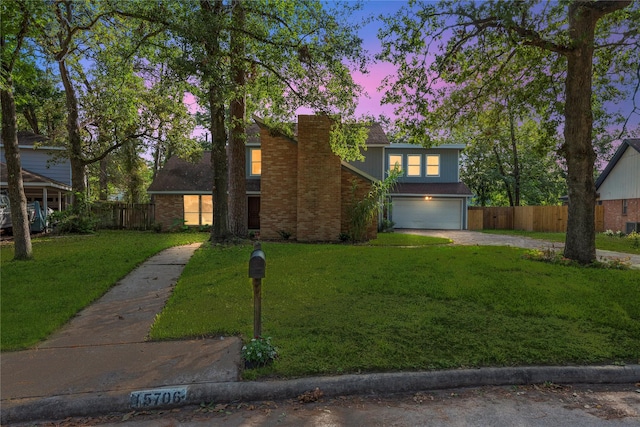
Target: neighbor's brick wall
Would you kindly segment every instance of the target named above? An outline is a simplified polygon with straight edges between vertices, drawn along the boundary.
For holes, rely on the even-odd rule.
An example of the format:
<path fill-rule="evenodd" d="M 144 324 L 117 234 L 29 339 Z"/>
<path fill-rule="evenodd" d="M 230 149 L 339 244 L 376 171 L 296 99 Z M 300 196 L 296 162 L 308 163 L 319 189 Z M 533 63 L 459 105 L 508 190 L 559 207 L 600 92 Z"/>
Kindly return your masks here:
<path fill-rule="evenodd" d="M 155 211 L 155 222 L 162 225 L 162 230 L 165 231 L 171 227 L 176 219 L 182 220 L 184 216 L 183 201 L 182 195 L 154 195 Z"/>
<path fill-rule="evenodd" d="M 298 146 L 294 141 L 279 135 L 272 135 L 268 129 L 261 128 L 260 133 L 262 156 L 261 190 L 260 211 L 260 236 L 264 239 L 280 239 L 279 231 L 285 231 L 291 233 L 291 238 L 295 239 L 297 235 L 297 158 Z"/>
<path fill-rule="evenodd" d="M 627 222 L 640 222 L 640 199 L 628 199 L 627 211 L 627 215 L 622 215 L 622 200 L 605 200 L 601 202 L 604 207 L 604 230 L 625 231 Z"/>
<path fill-rule="evenodd" d="M 341 162 L 339 157 L 332 152 L 330 145 L 330 134 L 332 123 L 330 117 L 318 115 L 300 115 L 298 119 L 298 177 L 297 206 L 297 240 L 302 241 L 338 241 L 341 226 Z M 263 195 L 267 189 L 262 189 Z"/>
<path fill-rule="evenodd" d="M 363 200 L 371 189 L 372 183 L 360 176 L 348 170 L 343 168 L 341 174 L 341 187 L 342 211 L 341 232 L 349 234 L 349 209 L 354 200 Z M 378 221 L 377 214 L 372 220 L 367 229 L 365 239 L 372 240 L 377 237 Z M 356 186 L 355 193 L 353 191 L 354 181 Z"/>

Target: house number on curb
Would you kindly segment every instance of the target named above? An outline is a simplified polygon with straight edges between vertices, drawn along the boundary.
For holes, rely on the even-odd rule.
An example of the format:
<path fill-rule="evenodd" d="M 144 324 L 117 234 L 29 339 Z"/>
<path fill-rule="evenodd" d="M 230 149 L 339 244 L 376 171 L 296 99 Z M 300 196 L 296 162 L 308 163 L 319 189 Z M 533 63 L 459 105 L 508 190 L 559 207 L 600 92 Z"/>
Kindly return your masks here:
<path fill-rule="evenodd" d="M 186 401 L 187 387 L 178 387 L 176 388 L 168 388 L 148 390 L 139 391 L 135 391 L 130 394 L 130 406 L 133 408 L 151 408 L 178 404 Z"/>

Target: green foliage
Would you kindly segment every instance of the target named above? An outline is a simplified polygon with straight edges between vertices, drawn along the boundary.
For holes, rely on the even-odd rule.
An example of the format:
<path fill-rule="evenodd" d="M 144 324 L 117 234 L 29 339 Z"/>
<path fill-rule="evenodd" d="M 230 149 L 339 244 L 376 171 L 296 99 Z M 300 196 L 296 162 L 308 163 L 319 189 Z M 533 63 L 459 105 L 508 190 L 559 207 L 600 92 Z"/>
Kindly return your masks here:
<path fill-rule="evenodd" d="M 280 237 L 284 240 L 288 240 L 291 237 L 292 233 L 286 230 L 278 230 L 277 232 Z"/>
<path fill-rule="evenodd" d="M 628 270 L 631 265 L 628 257 L 624 258 L 606 258 L 602 257 L 598 260 L 586 265 L 581 264 L 574 260 L 566 258 L 558 251 L 552 248 L 528 250 L 523 256 L 525 259 L 550 263 L 559 265 L 576 267 L 593 268 L 607 269 Z"/>
<path fill-rule="evenodd" d="M 505 247 L 434 245 L 418 248 L 350 245 L 287 244 L 266 242 L 262 247 L 268 259 L 267 277 L 263 280 L 263 328 L 268 336 L 277 337 L 279 358 L 269 366 L 256 371 L 258 376 L 292 377 L 366 372 L 547 364 L 581 364 L 604 363 L 614 360 L 636 363 L 640 356 L 640 305 L 640 284 L 637 271 L 606 270 L 561 266 L 522 259 L 523 250 Z M 170 299 L 150 331 L 153 340 L 218 335 L 253 335 L 252 287 L 246 276 L 246 263 L 253 246 L 242 246 L 199 249 L 186 267 Z M 392 233 L 378 236 L 384 239 L 398 234 Z"/>
<path fill-rule="evenodd" d="M 79 311 L 98 298 L 145 259 L 168 247 L 205 241 L 208 236 L 202 233 L 176 234 L 146 232 L 102 231 L 91 235 L 51 236 L 33 239 L 34 260 L 28 263 L 12 261 L 14 249 L 13 244 L 3 243 L 0 259 L 2 266 L 1 307 L 0 314 L 2 351 L 23 349 L 34 345 L 62 326 Z"/>
<path fill-rule="evenodd" d="M 378 214 L 382 210 L 386 196 L 396 183 L 401 174 L 400 169 L 395 169 L 389 173 L 385 180 L 373 183 L 370 190 L 363 199 L 357 197 L 358 186 L 355 180 L 352 183 L 351 194 L 352 192 L 352 199 L 348 208 L 348 218 L 349 230 L 348 234 L 352 242 L 359 242 L 365 240 L 367 229 Z"/>
<path fill-rule="evenodd" d="M 89 234 L 95 232 L 99 220 L 92 211 L 91 206 L 82 193 L 74 193 L 74 203 L 64 210 L 54 212 L 49 216 L 49 220 L 52 226 L 53 230 L 56 234 Z"/>
<path fill-rule="evenodd" d="M 265 366 L 278 358 L 278 351 L 276 347 L 271 344 L 271 337 L 254 337 L 241 348 L 241 355 L 246 364 L 254 368 Z"/>

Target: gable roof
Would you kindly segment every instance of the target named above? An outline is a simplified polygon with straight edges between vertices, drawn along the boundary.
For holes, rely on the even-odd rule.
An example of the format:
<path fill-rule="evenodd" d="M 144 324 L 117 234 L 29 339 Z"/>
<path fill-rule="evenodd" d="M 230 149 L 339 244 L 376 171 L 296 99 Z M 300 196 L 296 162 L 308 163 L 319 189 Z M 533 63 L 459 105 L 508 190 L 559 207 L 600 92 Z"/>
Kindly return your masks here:
<path fill-rule="evenodd" d="M 73 188 L 64 183 L 51 179 L 39 174 L 30 171 L 23 168 L 22 173 L 23 185 L 26 187 L 50 187 L 66 191 L 69 191 Z M 0 182 L 2 186 L 8 186 L 8 178 L 7 165 L 0 161 Z"/>
<path fill-rule="evenodd" d="M 601 174 L 596 181 L 595 186 L 597 191 L 598 189 L 606 179 L 607 177 L 628 148 L 634 149 L 640 153 L 640 139 L 625 139 L 618 148 L 616 152 L 607 165 Z"/>
<path fill-rule="evenodd" d="M 34 133 L 30 131 L 17 131 L 18 146 L 21 148 L 45 149 L 50 150 L 65 150 L 65 147 L 48 145 L 47 143 L 51 142 L 48 137 Z M 0 136 L 0 145 L 5 145 L 0 134 Z"/>
<path fill-rule="evenodd" d="M 213 185 L 213 177 L 211 161 L 211 151 L 204 151 L 199 161 L 195 163 L 174 156 L 169 159 L 163 168 L 158 171 L 152 183 L 147 190 L 151 194 L 160 192 L 163 193 L 190 194 L 200 194 L 204 191 L 212 191 Z"/>
<path fill-rule="evenodd" d="M 212 192 L 213 186 L 213 172 L 211 162 L 211 151 L 204 151 L 201 158 L 195 163 L 174 156 L 169 159 L 163 168 L 158 171 L 153 181 L 146 191 L 150 194 L 207 194 Z M 260 179 L 256 178 L 251 178 L 246 180 L 246 192 L 260 192 Z"/>

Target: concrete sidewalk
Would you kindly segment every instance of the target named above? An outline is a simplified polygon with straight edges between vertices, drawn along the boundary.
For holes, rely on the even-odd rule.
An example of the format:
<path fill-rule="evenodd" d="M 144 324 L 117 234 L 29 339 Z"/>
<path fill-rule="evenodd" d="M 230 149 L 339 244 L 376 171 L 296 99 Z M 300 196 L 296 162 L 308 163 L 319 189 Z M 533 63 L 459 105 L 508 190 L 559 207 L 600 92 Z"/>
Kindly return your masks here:
<path fill-rule="evenodd" d="M 239 381 L 241 369 L 241 340 L 236 337 L 168 342 L 145 342 L 149 327 L 164 305 L 189 258 L 199 245 L 195 244 L 166 250 L 151 258 L 121 281 L 99 300 L 81 312 L 58 332 L 33 350 L 3 353 L 1 359 L 1 425 L 37 420 L 51 420 L 132 411 L 132 395 L 149 397 L 148 404 L 138 410 L 216 402 L 283 400 L 320 388 L 326 397 L 356 394 L 381 394 L 491 385 L 517 385 L 550 382 L 561 384 L 634 384 L 640 381 L 640 365 L 622 366 L 588 366 L 491 368 L 442 371 L 386 373 L 304 378 L 285 381 Z M 153 395 L 162 396 L 179 390 L 184 393 L 178 402 L 163 404 Z"/>
<path fill-rule="evenodd" d="M 128 396 L 132 391 L 163 388 L 178 384 L 187 386 L 193 384 L 238 381 L 239 375 L 241 340 L 236 337 L 168 342 L 146 342 L 148 331 L 155 317 L 162 309 L 187 262 L 200 244 L 169 248 L 150 258 L 122 280 L 100 299 L 82 311 L 64 327 L 34 349 L 24 351 L 3 353 L 1 359 L 1 424 L 32 419 L 58 419 L 72 415 L 124 409 L 128 407 Z M 123 398 L 125 405 L 113 404 L 114 397 Z"/>

